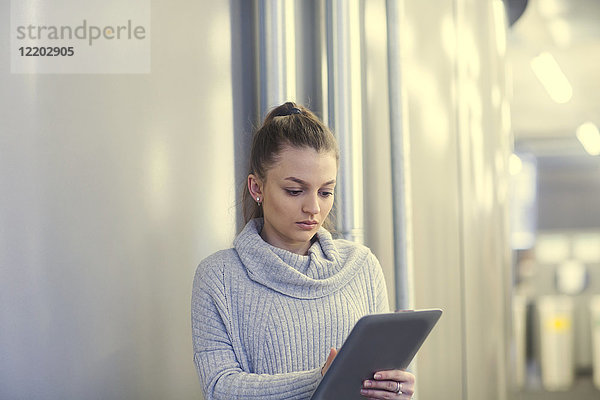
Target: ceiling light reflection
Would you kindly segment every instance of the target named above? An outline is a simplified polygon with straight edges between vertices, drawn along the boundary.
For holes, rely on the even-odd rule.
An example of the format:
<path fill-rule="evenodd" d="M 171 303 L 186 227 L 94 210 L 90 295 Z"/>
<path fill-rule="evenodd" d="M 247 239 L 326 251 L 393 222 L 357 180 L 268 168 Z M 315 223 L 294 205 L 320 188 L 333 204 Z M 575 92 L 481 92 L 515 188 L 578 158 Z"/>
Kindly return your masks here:
<path fill-rule="evenodd" d="M 571 84 L 566 77 L 555 59 L 549 52 L 542 52 L 540 55 L 532 59 L 530 64 L 534 72 L 552 99 L 559 104 L 567 103 L 571 98 L 573 93 Z"/>
<path fill-rule="evenodd" d="M 600 133 L 597 126 L 591 122 L 585 122 L 577 128 L 576 135 L 579 140 L 586 151 L 588 153 L 593 156 L 600 155 Z"/>

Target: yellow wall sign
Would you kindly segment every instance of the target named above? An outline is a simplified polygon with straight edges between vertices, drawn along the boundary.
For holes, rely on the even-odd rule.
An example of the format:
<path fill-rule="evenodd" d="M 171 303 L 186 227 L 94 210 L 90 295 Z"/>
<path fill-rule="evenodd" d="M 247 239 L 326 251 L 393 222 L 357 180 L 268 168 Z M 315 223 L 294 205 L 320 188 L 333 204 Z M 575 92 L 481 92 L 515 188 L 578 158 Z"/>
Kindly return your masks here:
<path fill-rule="evenodd" d="M 550 318 L 548 318 L 547 323 L 547 327 L 550 331 L 559 332 L 563 332 L 568 331 L 571 327 L 571 320 L 569 317 L 561 316 L 557 316 Z"/>

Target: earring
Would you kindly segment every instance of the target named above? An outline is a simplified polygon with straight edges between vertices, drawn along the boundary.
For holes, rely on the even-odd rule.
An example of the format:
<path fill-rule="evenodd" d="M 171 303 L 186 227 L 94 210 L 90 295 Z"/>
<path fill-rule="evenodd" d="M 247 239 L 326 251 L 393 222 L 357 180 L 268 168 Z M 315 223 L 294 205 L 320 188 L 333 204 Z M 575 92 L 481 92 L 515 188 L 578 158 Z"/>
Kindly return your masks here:
<path fill-rule="evenodd" d="M 261 198 L 257 196 L 256 201 L 259 207 L 261 204 L 260 199 Z"/>

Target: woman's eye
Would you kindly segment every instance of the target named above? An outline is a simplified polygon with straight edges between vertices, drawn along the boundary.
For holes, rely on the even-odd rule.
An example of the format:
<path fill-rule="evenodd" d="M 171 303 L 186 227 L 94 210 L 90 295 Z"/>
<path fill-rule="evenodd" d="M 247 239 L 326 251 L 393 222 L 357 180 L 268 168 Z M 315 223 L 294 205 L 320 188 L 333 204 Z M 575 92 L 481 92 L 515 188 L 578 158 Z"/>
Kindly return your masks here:
<path fill-rule="evenodd" d="M 286 189 L 287 193 L 292 196 L 298 196 L 303 191 L 299 190 L 294 190 Z"/>
<path fill-rule="evenodd" d="M 321 192 L 321 196 L 326 197 L 332 196 L 333 194 L 333 192 L 325 191 L 323 192 Z"/>

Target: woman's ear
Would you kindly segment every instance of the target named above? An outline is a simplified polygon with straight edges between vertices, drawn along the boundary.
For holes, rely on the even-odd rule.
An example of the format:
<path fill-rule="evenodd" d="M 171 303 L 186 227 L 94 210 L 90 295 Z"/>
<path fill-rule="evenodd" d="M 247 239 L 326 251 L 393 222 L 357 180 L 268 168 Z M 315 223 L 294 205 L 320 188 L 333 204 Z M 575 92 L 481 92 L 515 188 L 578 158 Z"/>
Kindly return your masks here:
<path fill-rule="evenodd" d="M 247 181 L 249 192 L 252 197 L 256 202 L 261 203 L 263 195 L 263 182 L 257 176 L 253 174 L 249 174 L 248 177 L 248 183 Z"/>

